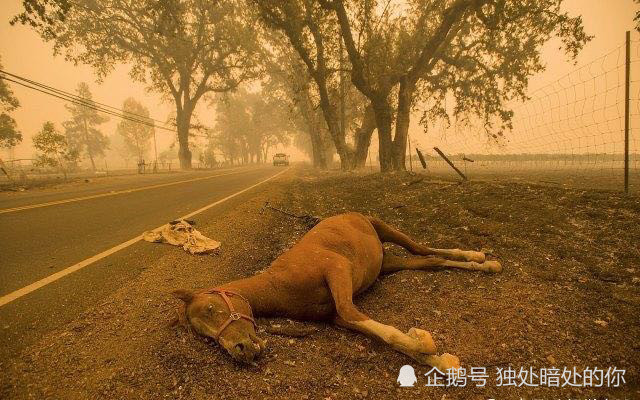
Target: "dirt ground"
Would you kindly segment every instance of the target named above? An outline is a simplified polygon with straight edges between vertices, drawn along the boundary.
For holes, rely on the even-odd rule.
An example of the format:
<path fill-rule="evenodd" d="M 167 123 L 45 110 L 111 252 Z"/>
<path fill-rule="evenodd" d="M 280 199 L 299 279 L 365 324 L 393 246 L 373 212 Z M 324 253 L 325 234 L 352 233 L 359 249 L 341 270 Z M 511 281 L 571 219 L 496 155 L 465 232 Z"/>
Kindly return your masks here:
<path fill-rule="evenodd" d="M 201 232 L 222 242 L 220 255 L 193 257 L 177 248 L 147 243 L 141 245 L 162 247 L 167 256 L 107 298 L 104 303 L 81 314 L 73 323 L 47 336 L 15 360 L 1 360 L 0 398 L 94 399 L 99 398 L 185 398 L 192 399 L 275 398 L 289 399 L 412 398 L 429 399 L 548 398 L 640 398 L 640 245 L 640 198 L 612 192 L 587 191 L 521 183 L 459 183 L 416 178 L 408 174 L 372 175 L 320 173 L 298 168 L 272 183 L 269 188 L 217 220 L 197 220 Z M 309 227 L 304 222 L 262 207 L 266 203 L 297 213 L 325 217 L 346 211 L 357 211 L 379 217 L 416 238 L 439 247 L 482 249 L 503 263 L 504 273 L 496 275 L 459 271 L 404 271 L 383 277 L 355 302 L 363 311 L 378 320 L 405 331 L 414 326 L 431 331 L 440 351 L 458 355 L 464 367 L 485 367 L 489 376 L 485 387 L 444 388 L 424 387 L 429 368 L 361 335 L 321 323 L 293 323 L 287 320 L 259 320 L 269 348 L 253 367 L 236 364 L 214 344 L 169 325 L 179 303 L 168 294 L 176 288 L 207 287 L 258 272 L 301 237 Z M 535 369 L 553 366 L 582 369 L 592 367 L 625 369 L 625 383 L 619 388 L 496 387 L 496 368 Z M 401 365 L 413 365 L 419 380 L 415 388 L 399 388 L 396 381 Z M 290 335 L 268 333 L 279 329 Z"/>

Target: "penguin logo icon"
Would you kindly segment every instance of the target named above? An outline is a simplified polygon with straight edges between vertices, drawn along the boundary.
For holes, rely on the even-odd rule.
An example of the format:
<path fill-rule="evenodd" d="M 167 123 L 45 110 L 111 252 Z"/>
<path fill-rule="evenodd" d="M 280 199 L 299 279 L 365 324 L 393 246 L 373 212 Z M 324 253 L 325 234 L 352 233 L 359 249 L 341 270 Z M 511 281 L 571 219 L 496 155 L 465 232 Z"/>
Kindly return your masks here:
<path fill-rule="evenodd" d="M 411 365 L 405 365 L 400 368 L 399 374 L 397 380 L 401 387 L 413 387 L 417 381 L 414 369 Z"/>

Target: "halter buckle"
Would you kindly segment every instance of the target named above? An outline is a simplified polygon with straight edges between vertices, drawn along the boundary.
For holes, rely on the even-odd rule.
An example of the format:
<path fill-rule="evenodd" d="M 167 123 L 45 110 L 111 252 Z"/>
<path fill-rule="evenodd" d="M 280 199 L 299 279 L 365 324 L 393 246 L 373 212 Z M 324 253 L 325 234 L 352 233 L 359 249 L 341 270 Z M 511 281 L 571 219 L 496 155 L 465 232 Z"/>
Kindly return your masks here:
<path fill-rule="evenodd" d="M 230 317 L 230 319 L 235 321 L 241 319 L 241 315 L 237 312 L 231 312 L 229 319 Z"/>

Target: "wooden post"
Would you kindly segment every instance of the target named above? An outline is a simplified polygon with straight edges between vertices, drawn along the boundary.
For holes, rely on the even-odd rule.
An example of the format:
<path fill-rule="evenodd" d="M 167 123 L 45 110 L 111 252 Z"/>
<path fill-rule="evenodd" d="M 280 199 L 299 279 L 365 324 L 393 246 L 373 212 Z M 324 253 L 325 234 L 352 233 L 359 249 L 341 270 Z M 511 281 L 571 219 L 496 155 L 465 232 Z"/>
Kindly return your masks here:
<path fill-rule="evenodd" d="M 2 159 L 0 159 L 0 171 L 2 171 L 7 177 L 9 181 L 13 183 L 13 180 L 11 176 L 8 172 L 8 167 L 7 169 Z"/>
<path fill-rule="evenodd" d="M 624 168 L 624 190 L 627 194 L 629 190 L 629 126 L 630 104 L 630 31 L 626 31 L 626 52 L 625 75 L 625 145 Z"/>
<path fill-rule="evenodd" d="M 438 147 L 434 147 L 434 150 L 451 166 L 466 182 L 467 178 L 446 156 Z"/>
<path fill-rule="evenodd" d="M 428 168 L 427 167 L 426 161 L 421 151 L 416 147 L 415 149 L 419 159 L 423 168 L 424 169 Z"/>
<path fill-rule="evenodd" d="M 156 173 L 157 171 L 157 164 L 158 160 L 157 155 L 157 147 L 156 136 L 155 127 L 153 131 L 154 145 L 154 157 L 155 155 L 154 161 L 154 165 L 153 172 Z"/>

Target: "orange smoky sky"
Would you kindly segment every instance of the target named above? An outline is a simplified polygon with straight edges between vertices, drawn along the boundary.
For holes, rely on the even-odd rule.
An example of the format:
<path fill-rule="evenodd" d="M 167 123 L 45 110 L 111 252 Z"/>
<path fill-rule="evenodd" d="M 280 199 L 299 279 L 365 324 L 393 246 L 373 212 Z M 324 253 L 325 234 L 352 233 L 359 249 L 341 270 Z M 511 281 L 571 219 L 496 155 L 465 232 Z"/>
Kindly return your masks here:
<path fill-rule="evenodd" d="M 51 44 L 45 42 L 30 28 L 20 25 L 11 26 L 8 21 L 22 10 L 21 0 L 3 0 L 0 4 L 0 54 L 5 70 L 66 91 L 74 91 L 79 82 L 88 82 L 95 100 L 120 108 L 127 97 L 134 97 L 148 107 L 153 118 L 165 121 L 173 109 L 172 103 L 163 100 L 159 94 L 147 92 L 143 85 L 132 80 L 128 75 L 129 67 L 120 64 L 103 82 L 97 83 L 91 67 L 66 62 L 63 56 L 54 57 Z M 632 30 L 632 39 L 637 40 L 638 35 L 634 28 L 633 17 L 639 6 L 632 0 L 567 0 L 563 6 L 570 14 L 582 16 L 587 33 L 595 36 L 578 57 L 577 64 L 587 63 L 623 43 L 625 31 Z M 4 153 L 2 157 L 31 158 L 34 152 L 30 139 L 41 127 L 45 121 L 52 121 L 58 126 L 69 117 L 63 101 L 11 83 L 12 88 L 22 106 L 12 113 L 24 137 L 24 141 L 9 154 Z M 530 88 L 537 88 L 577 68 L 558 48 L 559 42 L 553 41 L 544 47 L 542 57 L 547 66 L 547 70 L 531 79 Z M 204 100 L 196 112 L 198 120 L 207 125 L 213 125 L 215 117 L 212 108 Z M 419 115 L 413 118 L 411 132 L 414 143 L 428 145 L 428 140 L 418 123 Z M 172 132 L 157 130 L 158 151 L 166 150 L 174 140 Z M 101 127 L 108 136 L 114 135 L 118 120 L 112 116 L 110 121 Z M 377 138 L 373 138 L 372 155 L 375 150 Z M 296 158 L 301 156 L 299 152 L 290 149 Z"/>

